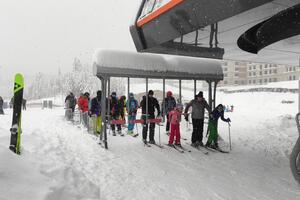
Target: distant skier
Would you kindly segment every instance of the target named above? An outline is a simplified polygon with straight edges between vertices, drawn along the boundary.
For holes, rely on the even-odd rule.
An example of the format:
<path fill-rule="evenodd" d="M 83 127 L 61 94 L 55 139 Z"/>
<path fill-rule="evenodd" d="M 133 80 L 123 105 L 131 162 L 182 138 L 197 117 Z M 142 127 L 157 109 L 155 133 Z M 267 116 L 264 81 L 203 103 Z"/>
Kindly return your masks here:
<path fill-rule="evenodd" d="M 91 107 L 89 113 L 92 118 L 93 122 L 93 130 L 94 134 L 99 134 L 101 133 L 102 125 L 101 109 L 101 105 L 102 91 L 100 90 L 98 91 L 97 92 L 97 96 L 92 99 L 91 102 Z"/>
<path fill-rule="evenodd" d="M 185 109 L 184 116 L 185 114 L 185 120 L 188 121 L 188 114 L 187 114 L 190 107 L 192 107 L 192 119 L 193 129 L 191 141 L 193 146 L 197 147 L 199 146 L 203 146 L 203 141 L 202 143 L 203 137 L 203 133 L 204 119 L 205 109 L 207 109 L 209 113 L 211 112 L 211 108 L 210 107 L 207 103 L 205 99 L 203 97 L 203 93 L 201 90 L 195 97 L 195 99 L 194 99 L 188 103 Z"/>
<path fill-rule="evenodd" d="M 167 93 L 167 97 L 163 100 L 162 105 L 162 111 L 164 117 L 165 115 L 167 119 L 166 126 L 166 134 L 169 135 L 170 124 L 169 119 L 169 112 L 173 110 L 176 106 L 176 101 L 171 91 L 168 91 Z"/>
<path fill-rule="evenodd" d="M 169 112 L 168 121 L 170 122 L 171 130 L 169 138 L 169 143 L 168 143 L 170 146 L 173 145 L 174 137 L 176 137 L 175 145 L 180 146 L 181 146 L 180 139 L 180 126 L 181 116 L 183 109 L 183 108 L 182 104 L 177 104 L 176 107 L 174 107 L 172 111 Z"/>
<path fill-rule="evenodd" d="M 154 94 L 153 90 L 149 90 L 148 95 L 148 119 L 154 119 L 155 117 L 155 107 L 157 111 L 157 116 L 160 116 L 160 107 L 158 102 L 156 98 L 152 96 L 154 95 Z M 140 105 L 142 108 L 142 119 L 144 120 L 143 129 L 143 141 L 146 145 L 147 141 L 148 123 L 146 120 L 146 96 L 143 96 L 143 98 L 140 104 Z M 155 144 L 154 136 L 155 132 L 155 123 L 150 123 L 150 127 L 149 142 L 151 144 Z"/>
<path fill-rule="evenodd" d="M 26 104 L 27 100 L 25 98 L 24 100 L 23 98 L 22 103 L 23 110 L 26 110 Z"/>
<path fill-rule="evenodd" d="M 137 111 L 139 106 L 138 103 L 138 101 L 134 98 L 134 94 L 133 93 L 129 93 L 129 97 L 126 104 L 128 116 L 128 133 L 129 135 L 133 135 L 133 130 L 135 125 L 134 120 L 136 120 Z"/>
<path fill-rule="evenodd" d="M 119 120 L 121 115 L 124 111 L 124 108 L 122 104 L 118 99 L 116 93 L 117 92 L 112 92 L 110 100 L 110 105 L 111 119 L 114 120 Z M 117 133 L 121 135 L 122 135 L 121 125 L 119 124 L 117 124 Z M 115 128 L 115 124 L 111 124 L 111 128 L 114 136 L 116 135 Z"/>
<path fill-rule="evenodd" d="M 3 111 L 4 102 L 2 97 L 0 95 L 0 114 L 4 115 L 4 109 Z"/>
<path fill-rule="evenodd" d="M 68 108 L 70 108 L 72 111 L 73 114 L 75 109 L 76 103 L 76 99 L 73 93 L 71 91 L 69 95 L 68 94 L 65 100 L 65 103 L 69 104 L 68 105 L 67 109 Z"/>
<path fill-rule="evenodd" d="M 223 121 L 227 122 L 231 122 L 230 118 L 225 119 L 224 116 L 224 108 L 222 104 L 219 104 L 212 112 L 210 115 L 209 123 L 208 124 L 209 136 L 207 142 L 205 146 L 213 148 L 219 148 L 218 143 L 218 120 L 220 117 Z"/>

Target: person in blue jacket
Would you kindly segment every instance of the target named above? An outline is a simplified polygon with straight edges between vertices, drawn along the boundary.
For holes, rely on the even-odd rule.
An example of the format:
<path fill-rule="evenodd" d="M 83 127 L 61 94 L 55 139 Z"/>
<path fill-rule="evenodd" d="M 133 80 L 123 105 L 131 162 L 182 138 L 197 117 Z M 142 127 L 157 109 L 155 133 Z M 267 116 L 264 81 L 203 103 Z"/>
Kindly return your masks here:
<path fill-rule="evenodd" d="M 218 119 L 221 118 L 221 120 L 227 122 L 231 122 L 230 118 L 225 119 L 224 116 L 224 106 L 221 104 L 219 104 L 212 112 L 210 115 L 209 123 L 208 124 L 209 136 L 207 142 L 205 146 L 213 148 L 219 148 L 218 143 Z"/>

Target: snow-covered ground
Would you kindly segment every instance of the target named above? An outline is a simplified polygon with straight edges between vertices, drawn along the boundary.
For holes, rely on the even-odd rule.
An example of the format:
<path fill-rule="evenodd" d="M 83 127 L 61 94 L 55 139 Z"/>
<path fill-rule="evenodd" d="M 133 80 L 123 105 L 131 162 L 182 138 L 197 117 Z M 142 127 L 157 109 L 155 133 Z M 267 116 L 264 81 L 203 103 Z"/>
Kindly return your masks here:
<path fill-rule="evenodd" d="M 108 135 L 108 151 L 98 145 L 94 138 L 84 130 L 64 120 L 64 108 L 53 109 L 29 108 L 23 113 L 22 156 L 15 155 L 8 150 L 10 135 L 9 129 L 11 124 L 11 110 L 5 110 L 6 115 L 0 115 L 0 200 L 44 199 L 48 200 L 99 199 L 120 199 L 124 200 L 141 199 L 174 199 L 239 200 L 252 200 L 256 199 L 277 200 L 292 200 L 300 199 L 300 190 L 290 172 L 288 156 L 298 136 L 294 117 L 297 111 L 297 94 L 260 92 L 227 94 L 220 92 L 217 97 L 217 101 L 226 105 L 234 105 L 234 112 L 224 114 L 232 120 L 231 132 L 233 148 L 230 154 L 226 154 L 209 152 L 207 156 L 187 145 L 186 141 L 182 141 L 183 146 L 193 151 L 181 154 L 174 150 L 167 147 L 161 149 L 155 146 L 149 147 L 144 147 L 141 141 L 141 133 L 136 139 L 130 136 L 121 137 Z M 219 127 L 220 136 L 224 139 L 223 148 L 228 148 L 228 127 L 226 123 L 220 122 Z M 181 125 L 182 137 L 190 139 L 192 126 L 183 121 Z M 161 143 L 167 143 L 168 138 L 163 132 L 164 127 L 160 127 L 161 131 Z M 142 92 L 144 86 L 131 86 L 131 92 Z M 192 90 L 183 91 L 184 99 L 188 99 L 193 94 Z M 293 104 L 282 104 L 281 100 L 292 100 Z M 159 141 L 159 129 L 157 125 L 155 140 Z M 158 83 L 148 86 L 153 89 L 161 87 Z M 176 94 L 176 87 L 168 86 Z M 141 132 L 141 125 L 137 129 Z"/>

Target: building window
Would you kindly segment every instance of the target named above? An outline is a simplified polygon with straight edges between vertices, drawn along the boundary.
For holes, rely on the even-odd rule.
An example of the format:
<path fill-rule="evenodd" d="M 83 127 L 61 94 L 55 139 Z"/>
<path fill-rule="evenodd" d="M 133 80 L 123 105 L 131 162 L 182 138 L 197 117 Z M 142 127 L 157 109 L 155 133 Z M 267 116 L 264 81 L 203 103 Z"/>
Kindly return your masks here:
<path fill-rule="evenodd" d="M 224 77 L 227 77 L 227 73 L 226 74 L 225 72 Z"/>
<path fill-rule="evenodd" d="M 250 70 L 253 68 L 250 66 L 249 69 Z"/>
<path fill-rule="evenodd" d="M 249 71 L 248 76 L 251 76 L 252 73 L 250 72 Z"/>
<path fill-rule="evenodd" d="M 235 71 L 239 71 L 239 68 L 237 67 L 235 67 Z"/>
<path fill-rule="evenodd" d="M 277 69 L 274 69 L 273 72 L 275 74 L 277 74 Z"/>
<path fill-rule="evenodd" d="M 235 77 L 238 77 L 240 75 L 237 73 L 235 73 Z"/>
<path fill-rule="evenodd" d="M 269 78 L 269 82 L 272 82 L 272 78 Z"/>
<path fill-rule="evenodd" d="M 223 65 L 226 66 L 227 66 L 227 62 L 224 62 Z"/>
<path fill-rule="evenodd" d="M 235 62 L 235 65 L 239 65 L 239 62 Z"/>
<path fill-rule="evenodd" d="M 238 84 L 238 81 L 235 81 L 235 84 Z"/>
<path fill-rule="evenodd" d="M 264 82 L 267 83 L 268 81 L 268 79 L 264 79 Z"/>
<path fill-rule="evenodd" d="M 253 76 L 256 76 L 256 72 L 253 72 Z"/>
<path fill-rule="evenodd" d="M 264 68 L 267 68 L 268 66 L 269 65 L 265 64 Z"/>
<path fill-rule="evenodd" d="M 262 71 L 259 72 L 260 76 L 262 76 Z"/>
<path fill-rule="evenodd" d="M 274 78 L 273 81 L 276 82 L 277 82 L 277 78 Z"/>
<path fill-rule="evenodd" d="M 251 80 L 249 80 L 248 83 L 251 84 Z"/>
<path fill-rule="evenodd" d="M 293 71 L 296 71 L 295 65 L 293 68 Z"/>
<path fill-rule="evenodd" d="M 269 70 L 269 74 L 272 74 L 272 70 Z"/>
<path fill-rule="evenodd" d="M 264 71 L 264 74 L 268 74 L 268 71 Z"/>
<path fill-rule="evenodd" d="M 256 66 L 253 66 L 253 69 L 256 70 Z"/>
<path fill-rule="evenodd" d="M 262 79 L 261 80 L 260 78 L 259 83 L 262 84 Z"/>
<path fill-rule="evenodd" d="M 227 68 L 224 68 L 223 71 L 227 71 Z"/>
<path fill-rule="evenodd" d="M 293 76 L 293 80 L 296 80 L 296 76 L 294 74 Z"/>
<path fill-rule="evenodd" d="M 260 65 L 260 70 L 262 70 L 262 65 Z"/>
<path fill-rule="evenodd" d="M 293 77 L 289 76 L 289 80 L 292 80 L 292 78 Z"/>

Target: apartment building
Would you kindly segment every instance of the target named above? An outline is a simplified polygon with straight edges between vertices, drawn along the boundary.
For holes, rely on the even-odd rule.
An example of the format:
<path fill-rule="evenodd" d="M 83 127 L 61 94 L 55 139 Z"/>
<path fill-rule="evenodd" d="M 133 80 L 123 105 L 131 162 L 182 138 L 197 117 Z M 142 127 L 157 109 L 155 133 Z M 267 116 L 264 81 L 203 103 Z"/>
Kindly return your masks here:
<path fill-rule="evenodd" d="M 223 62 L 223 66 L 224 80 L 219 85 L 251 85 L 266 84 L 270 82 L 274 82 L 294 80 L 298 80 L 300 76 L 300 68 L 297 66 L 291 66 L 275 64 L 265 63 L 253 63 L 233 61 L 227 60 Z"/>

